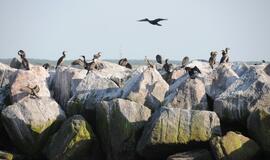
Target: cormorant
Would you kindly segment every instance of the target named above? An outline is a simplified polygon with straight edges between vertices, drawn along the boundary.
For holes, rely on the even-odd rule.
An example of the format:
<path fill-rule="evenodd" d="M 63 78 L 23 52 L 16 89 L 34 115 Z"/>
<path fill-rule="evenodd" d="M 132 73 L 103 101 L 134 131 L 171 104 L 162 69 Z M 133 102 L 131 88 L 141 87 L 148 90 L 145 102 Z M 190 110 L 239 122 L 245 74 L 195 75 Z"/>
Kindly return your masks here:
<path fill-rule="evenodd" d="M 84 67 L 84 63 L 82 59 L 81 61 L 80 57 L 79 59 L 77 59 L 71 62 L 71 65 L 79 65 Z"/>
<path fill-rule="evenodd" d="M 132 67 L 130 63 L 129 64 L 127 58 L 123 58 L 119 60 L 118 63 L 120 66 L 123 66 L 127 68 L 132 69 Z"/>
<path fill-rule="evenodd" d="M 97 52 L 99 53 L 93 55 L 93 59 L 97 59 L 101 57 L 101 52 Z"/>
<path fill-rule="evenodd" d="M 162 64 L 162 59 L 161 55 L 157 54 L 159 55 L 156 55 L 156 59 L 157 63 Z"/>
<path fill-rule="evenodd" d="M 126 68 L 132 69 L 132 65 L 129 63 L 127 63 Z"/>
<path fill-rule="evenodd" d="M 185 56 L 182 61 L 182 65 L 181 68 L 184 68 L 189 62 L 189 57 Z"/>
<path fill-rule="evenodd" d="M 19 50 L 18 53 L 18 54 L 20 57 L 21 58 L 23 67 L 27 70 L 30 70 L 29 65 L 29 63 L 27 59 L 26 60 L 26 55 L 24 51 L 23 50 Z"/>
<path fill-rule="evenodd" d="M 173 69 L 173 65 L 168 63 L 168 58 L 167 60 L 166 58 L 165 63 L 163 66 L 164 70 L 168 73 L 171 73 Z"/>
<path fill-rule="evenodd" d="M 49 63 L 45 63 L 44 65 L 43 63 L 43 67 L 47 70 L 50 66 L 50 64 Z"/>
<path fill-rule="evenodd" d="M 201 73 L 201 72 L 197 66 L 196 66 L 192 68 L 190 67 L 185 67 L 185 69 L 188 73 L 191 79 L 195 79 L 197 74 L 200 73 Z"/>
<path fill-rule="evenodd" d="M 153 25 L 162 26 L 162 25 L 158 23 L 158 22 L 166 20 L 169 20 L 167 19 L 158 18 L 153 20 L 150 20 L 147 18 L 143 19 L 137 21 L 142 22 L 146 21 Z"/>
<path fill-rule="evenodd" d="M 64 59 L 66 55 L 66 51 L 63 51 L 62 54 L 62 56 L 58 59 L 57 64 L 55 68 L 56 70 L 58 66 L 62 64 Z"/>
<path fill-rule="evenodd" d="M 216 57 L 217 53 L 218 52 L 214 51 L 210 53 L 209 64 L 213 70 L 215 63 L 216 65 Z"/>
<path fill-rule="evenodd" d="M 146 55 L 145 57 L 145 61 L 147 64 L 149 68 L 154 68 L 154 66 L 148 59 Z"/>
<path fill-rule="evenodd" d="M 222 50 L 222 56 L 220 62 L 221 63 L 228 63 L 229 61 L 229 57 L 227 53 L 228 53 L 228 50 L 224 49 L 226 50 Z"/>
<path fill-rule="evenodd" d="M 29 83 L 26 87 L 31 90 L 30 91 L 29 93 L 32 98 L 39 98 L 38 94 L 40 90 L 40 87 L 37 85 L 33 86 L 35 87 L 30 87 Z"/>

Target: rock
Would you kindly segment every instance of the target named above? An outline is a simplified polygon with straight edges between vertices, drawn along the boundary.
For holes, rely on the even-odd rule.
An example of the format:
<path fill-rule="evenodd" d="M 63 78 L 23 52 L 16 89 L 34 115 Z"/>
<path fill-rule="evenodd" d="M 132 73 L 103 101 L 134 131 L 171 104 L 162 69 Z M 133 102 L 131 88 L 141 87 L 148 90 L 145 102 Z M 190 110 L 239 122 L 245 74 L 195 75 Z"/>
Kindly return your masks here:
<path fill-rule="evenodd" d="M 253 67 L 251 67 L 249 71 L 248 71 L 227 88 L 225 92 L 224 92 L 215 99 L 214 104 L 214 110 L 219 116 L 223 120 L 227 122 L 239 122 L 245 124 L 248 116 L 254 108 L 255 104 L 259 101 L 264 101 L 264 97 L 269 96 L 270 88 L 270 78 L 263 70 L 259 70 Z"/>
<path fill-rule="evenodd" d="M 54 97 L 57 102 L 65 109 L 68 101 L 72 96 L 76 90 L 76 88 L 78 85 L 84 78 L 86 76 L 87 70 L 83 70 L 72 68 L 64 67 L 60 66 L 62 67 L 58 67 L 55 74 L 53 87 Z M 72 92 L 73 90 L 73 94 Z"/>
<path fill-rule="evenodd" d="M 264 69 L 264 70 L 269 77 L 270 75 L 270 64 L 268 64 Z"/>
<path fill-rule="evenodd" d="M 12 59 L 10 63 L 10 67 L 17 69 L 22 69 L 23 67 L 22 63 L 20 58 L 16 57 Z"/>
<path fill-rule="evenodd" d="M 259 146 L 256 143 L 256 142 L 249 138 L 237 133 L 230 131 L 225 136 L 221 137 L 218 136 L 211 139 L 210 144 L 213 152 L 216 159 L 229 160 L 250 160 L 257 154 L 259 150 Z"/>
<path fill-rule="evenodd" d="M 259 144 L 264 152 L 267 156 L 270 156 L 270 138 L 269 140 L 270 132 L 270 96 L 266 97 L 264 102 L 260 104 L 257 104 L 256 108 L 250 115 L 247 122 L 247 126 L 249 134 L 253 137 L 255 141 Z"/>
<path fill-rule="evenodd" d="M 107 160 L 119 160 L 123 159 L 134 160 L 139 158 L 135 155 L 136 149 L 136 145 L 140 134 L 145 123 L 151 115 L 151 110 L 144 106 L 140 104 L 128 100 L 120 99 L 115 99 L 111 101 L 102 101 L 97 108 L 97 121 L 96 119 L 97 125 L 97 133 L 101 139 L 102 145 L 103 150 L 105 151 L 107 156 Z"/>
<path fill-rule="evenodd" d="M 241 77 L 245 72 L 249 70 L 249 66 L 245 63 L 234 63 L 231 67 L 238 76 Z"/>
<path fill-rule="evenodd" d="M 44 144 L 48 139 L 50 135 L 51 135 L 57 130 L 59 126 L 65 118 L 65 113 L 61 109 L 59 105 L 52 99 L 47 97 L 43 97 L 39 99 L 26 98 L 17 103 L 9 106 L 3 110 L 1 116 L 2 122 L 9 136 L 17 148 L 24 153 L 31 156 L 36 156 L 42 148 Z M 31 148 L 28 147 L 31 146 Z"/>
<path fill-rule="evenodd" d="M 188 67 L 192 67 L 192 68 L 196 66 L 200 69 L 201 73 L 201 74 L 198 75 L 198 79 L 199 79 L 204 83 L 206 92 L 209 96 L 211 92 L 211 90 L 212 82 L 214 78 L 215 74 L 213 71 L 213 70 L 210 66 L 208 61 L 200 60 L 193 60 L 187 65 L 185 66 Z"/>
<path fill-rule="evenodd" d="M 13 76 L 16 71 L 16 69 L 14 69 L 5 64 L 0 63 L 0 87 L 4 87 L 6 85 L 10 83 L 10 80 L 12 76 Z"/>
<path fill-rule="evenodd" d="M 11 81 L 10 79 L 11 87 L 11 97 L 12 103 L 16 103 L 25 98 L 28 97 L 29 94 L 27 93 L 29 89 L 25 86 L 30 85 L 30 87 L 35 87 L 33 86 L 38 85 L 40 89 L 39 93 L 38 91 L 38 96 L 41 97 L 50 97 L 50 92 L 48 88 L 47 80 L 49 76 L 48 72 L 42 67 L 40 66 L 34 66 L 30 69 L 32 70 L 17 70 L 13 79 Z"/>
<path fill-rule="evenodd" d="M 227 89 L 229 86 L 239 78 L 237 74 L 231 69 L 229 65 L 225 64 L 220 64 L 216 69 L 216 76 L 211 87 L 211 97 L 214 99 Z"/>
<path fill-rule="evenodd" d="M 178 108 L 161 108 L 160 111 L 156 111 L 152 116 L 150 120 L 144 128 L 143 134 L 139 141 L 137 145 L 137 150 L 140 155 L 148 159 L 163 159 L 173 154 L 189 150 L 200 146 L 210 140 L 213 136 L 221 134 L 219 118 L 217 116 L 215 112 L 205 111 L 189 110 Z"/>
<path fill-rule="evenodd" d="M 160 107 L 163 100 L 166 92 L 169 88 L 169 85 L 163 79 L 157 70 L 153 68 L 148 68 L 145 70 L 140 74 L 135 75 L 130 78 L 126 83 L 123 89 L 123 93 L 122 98 L 130 100 L 146 106 L 153 110 L 154 110 Z"/>
<path fill-rule="evenodd" d="M 197 79 L 195 79 L 185 78 L 183 83 L 179 83 L 181 84 L 179 86 L 173 85 L 170 87 L 170 91 L 166 94 L 166 97 L 163 103 L 164 106 L 171 107 L 175 107 L 184 109 L 203 110 L 207 110 L 208 108 L 207 98 L 205 88 L 205 86 L 201 80 Z M 172 90 L 172 87 L 176 87 L 174 88 Z"/>
<path fill-rule="evenodd" d="M 95 120 L 95 110 L 96 104 L 103 100 L 112 100 L 110 99 L 121 97 L 122 93 L 122 90 L 111 80 L 107 78 L 102 77 L 96 73 L 92 73 L 87 75 L 80 83 L 75 90 L 76 95 L 73 96 L 68 102 L 68 104 L 66 110 L 68 115 L 73 115 L 77 114 L 88 115 L 84 117 L 90 117 L 91 121 L 94 122 Z M 91 123 L 92 127 L 96 125 Z"/>
<path fill-rule="evenodd" d="M 180 69 L 176 69 L 172 72 L 170 80 L 170 84 L 172 84 L 179 78 L 185 75 L 186 73 L 185 69 L 183 68 L 178 68 Z"/>
<path fill-rule="evenodd" d="M 205 149 L 200 149 L 202 150 L 197 150 L 185 152 L 175 154 L 168 157 L 167 160 L 212 160 L 212 159 L 211 155 L 209 151 Z"/>
<path fill-rule="evenodd" d="M 82 116 L 78 115 L 74 115 L 68 119 L 63 123 L 58 131 L 53 135 L 48 144 L 44 149 L 44 153 L 49 160 L 69 160 L 87 157 L 91 157 L 91 150 L 96 146 L 94 146 L 97 141 L 96 137 L 93 132 L 90 125 L 88 124 Z"/>
<path fill-rule="evenodd" d="M 10 88 L 8 86 L 4 86 L 6 87 L 0 88 L 0 114 L 1 112 L 5 107 L 6 109 L 6 106 L 11 105 L 10 98 Z"/>

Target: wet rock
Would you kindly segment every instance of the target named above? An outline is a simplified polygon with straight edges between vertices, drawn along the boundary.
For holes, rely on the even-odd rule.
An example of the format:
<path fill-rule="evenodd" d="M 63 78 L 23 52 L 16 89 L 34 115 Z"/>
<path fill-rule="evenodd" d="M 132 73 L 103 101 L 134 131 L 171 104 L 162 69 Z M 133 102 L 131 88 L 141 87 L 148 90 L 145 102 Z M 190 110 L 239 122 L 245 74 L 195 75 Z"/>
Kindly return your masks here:
<path fill-rule="evenodd" d="M 40 99 L 26 98 L 19 102 L 9 106 L 3 110 L 1 116 L 2 122 L 9 136 L 13 142 L 16 147 L 22 152 L 28 155 L 33 156 L 37 156 L 39 152 L 43 147 L 43 146 L 48 139 L 50 135 L 51 135 L 57 130 L 59 126 L 65 118 L 65 114 L 60 107 L 55 101 L 47 97 L 43 97 Z"/>
<path fill-rule="evenodd" d="M 231 84 L 229 88 L 215 99 L 214 104 L 214 110 L 219 116 L 223 120 L 227 122 L 240 122 L 244 124 L 246 123 L 247 118 L 250 113 L 254 108 L 255 104 L 259 101 L 264 101 L 264 97 L 268 95 L 270 91 L 270 78 L 263 70 L 259 70 L 253 67 L 251 67 L 249 71 L 248 71 L 238 79 L 232 84 Z"/>
<path fill-rule="evenodd" d="M 212 160 L 212 159 L 211 155 L 209 151 L 205 149 L 200 149 L 202 150 L 197 150 L 185 152 L 175 154 L 168 157 L 167 160 Z"/>
<path fill-rule="evenodd" d="M 96 136 L 94 134 L 91 128 L 91 127 L 82 116 L 78 115 L 74 115 L 68 119 L 63 123 L 58 131 L 53 135 L 48 144 L 44 149 L 44 153 L 49 160 L 69 160 L 82 159 L 86 157 L 91 158 L 93 149 L 95 146 L 97 142 Z"/>
<path fill-rule="evenodd" d="M 248 119 L 247 124 L 248 132 L 261 147 L 264 152 L 267 156 L 270 156 L 270 138 L 269 140 L 270 132 L 270 96 L 269 96 L 265 99 L 264 103 L 262 100 L 260 104 L 257 104 L 257 106 L 255 110 L 251 113 Z"/>
<path fill-rule="evenodd" d="M 11 81 L 10 79 L 11 85 L 11 97 L 12 103 L 16 103 L 25 98 L 28 97 L 29 93 L 28 94 L 29 90 L 26 86 L 28 85 L 31 87 L 35 87 L 33 86 L 38 85 L 40 89 L 39 93 L 38 91 L 38 96 L 41 97 L 50 97 L 50 92 L 48 88 L 47 79 L 49 78 L 49 74 L 48 73 L 43 67 L 39 66 L 34 66 L 30 69 L 32 70 L 17 70 Z"/>
<path fill-rule="evenodd" d="M 137 74 L 133 76 L 128 80 L 123 88 L 123 93 L 122 98 L 130 100 L 146 106 L 153 110 L 158 109 L 161 105 L 161 103 L 164 99 L 165 94 L 168 89 L 169 89 L 169 85 L 163 79 L 157 70 L 153 68 L 146 68 L 141 74 Z"/>
<path fill-rule="evenodd" d="M 203 111 L 181 109 L 179 108 L 161 108 L 160 111 L 156 111 L 144 128 L 143 134 L 138 143 L 137 148 L 138 153 L 142 156 L 148 159 L 163 159 L 175 153 L 186 151 L 190 149 L 194 149 L 199 146 L 202 146 L 204 141 L 205 142 L 209 141 L 213 136 L 221 134 L 219 118 L 217 116 L 215 112 Z"/>
<path fill-rule="evenodd" d="M 101 140 L 103 149 L 106 153 L 108 160 L 113 159 L 111 160 L 116 160 L 127 159 L 132 160 L 138 159 L 136 153 L 136 145 L 140 134 L 145 123 L 151 115 L 151 110 L 144 106 L 140 104 L 128 100 L 120 99 L 115 99 L 111 101 L 102 101 L 97 108 L 97 121 L 96 119 L 97 125 L 97 132 Z"/>
<path fill-rule="evenodd" d="M 184 82 L 182 83 L 178 86 L 175 85 L 176 83 L 170 87 L 170 91 L 167 94 L 165 99 L 163 103 L 164 106 L 171 107 L 175 107 L 184 109 L 203 110 L 207 110 L 208 108 L 207 98 L 206 95 L 205 86 L 201 80 L 197 79 L 192 79 L 183 77 Z"/>
<path fill-rule="evenodd" d="M 237 74 L 230 68 L 230 66 L 224 63 L 224 64 L 219 65 L 216 69 L 216 76 L 211 87 L 211 97 L 214 99 L 227 89 L 229 86 L 239 78 Z"/>
<path fill-rule="evenodd" d="M 259 146 L 256 143 L 256 142 L 249 138 L 237 133 L 230 131 L 225 136 L 221 137 L 218 136 L 213 138 L 210 142 L 211 147 L 213 152 L 216 159 L 229 160 L 250 160 L 257 154 L 259 150 Z"/>

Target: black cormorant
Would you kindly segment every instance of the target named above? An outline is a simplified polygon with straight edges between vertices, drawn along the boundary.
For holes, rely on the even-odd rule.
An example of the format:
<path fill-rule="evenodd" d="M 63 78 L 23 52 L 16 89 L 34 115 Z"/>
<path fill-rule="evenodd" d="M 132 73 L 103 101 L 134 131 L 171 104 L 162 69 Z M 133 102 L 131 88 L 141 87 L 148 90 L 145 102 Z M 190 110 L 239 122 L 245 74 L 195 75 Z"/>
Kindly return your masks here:
<path fill-rule="evenodd" d="M 66 55 L 66 51 L 63 51 L 62 54 L 62 56 L 58 59 L 57 64 L 55 68 L 56 70 L 58 66 L 62 64 Z"/>
<path fill-rule="evenodd" d="M 162 26 L 162 25 L 158 23 L 158 22 L 166 20 L 169 20 L 167 19 L 158 18 L 153 20 L 150 20 L 147 18 L 143 19 L 137 21 L 142 22 L 146 21 L 153 25 Z"/>

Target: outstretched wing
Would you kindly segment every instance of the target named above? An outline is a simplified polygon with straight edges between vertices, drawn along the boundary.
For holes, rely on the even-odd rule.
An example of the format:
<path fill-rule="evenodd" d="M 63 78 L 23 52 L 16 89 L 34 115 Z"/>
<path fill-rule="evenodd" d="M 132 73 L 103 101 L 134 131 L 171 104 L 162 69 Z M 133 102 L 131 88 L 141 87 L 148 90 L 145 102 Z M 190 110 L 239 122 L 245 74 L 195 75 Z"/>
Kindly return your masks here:
<path fill-rule="evenodd" d="M 197 66 L 196 65 L 193 69 L 199 73 L 201 73 L 201 72 Z"/>
<path fill-rule="evenodd" d="M 153 20 L 153 22 L 157 23 L 161 21 L 167 20 L 169 19 L 156 18 L 158 19 Z"/>
<path fill-rule="evenodd" d="M 142 22 L 147 21 L 149 20 L 146 18 L 144 19 L 138 20 L 138 22 Z"/>

